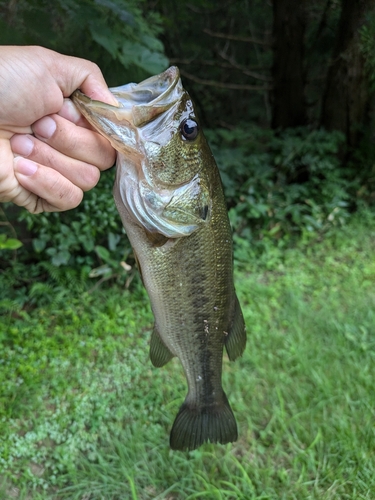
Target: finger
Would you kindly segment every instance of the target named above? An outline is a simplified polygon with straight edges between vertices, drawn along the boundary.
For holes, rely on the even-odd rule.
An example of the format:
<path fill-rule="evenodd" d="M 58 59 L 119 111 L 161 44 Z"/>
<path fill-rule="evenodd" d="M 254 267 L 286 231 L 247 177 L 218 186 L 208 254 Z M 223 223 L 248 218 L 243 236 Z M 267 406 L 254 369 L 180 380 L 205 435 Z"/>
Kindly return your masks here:
<path fill-rule="evenodd" d="M 97 183 L 100 177 L 100 172 L 98 168 L 93 165 L 83 162 L 67 156 L 54 149 L 47 144 L 30 135 L 14 135 L 11 140 L 11 146 L 14 153 L 29 159 L 46 167 L 52 168 L 58 172 L 74 184 L 84 191 L 92 189 Z"/>
<path fill-rule="evenodd" d="M 27 199 L 23 200 L 20 199 L 15 202 L 24 207 L 32 213 L 68 210 L 77 207 L 82 200 L 83 195 L 83 191 L 55 170 L 21 157 L 14 158 L 14 170 L 18 181 L 24 189 L 34 194 Z"/>
<path fill-rule="evenodd" d="M 76 125 L 70 121 L 56 114 L 50 116 L 44 117 L 33 124 L 32 129 L 36 137 L 67 156 L 97 166 L 101 171 L 110 168 L 115 162 L 116 153 L 108 141 L 98 133 L 83 127 Z"/>
<path fill-rule="evenodd" d="M 18 183 L 13 173 L 13 154 L 9 143 L 9 139 L 1 138 L 0 136 L 0 202 L 4 202 L 11 201 L 18 193 Z"/>
<path fill-rule="evenodd" d="M 49 59 L 52 74 L 56 80 L 65 97 L 69 97 L 78 87 L 87 95 L 92 98 L 114 105 L 118 105 L 118 102 L 108 89 L 103 76 L 98 66 L 94 63 L 87 60 L 69 56 L 64 56 L 55 52 L 49 51 L 46 54 Z"/>
<path fill-rule="evenodd" d="M 20 184 L 15 174 L 14 167 L 14 159 L 9 140 L 1 139 L 0 140 L 0 202 L 7 202 L 9 201 L 19 206 L 25 206 L 33 212 L 38 204 L 38 197 L 33 193 L 32 193 Z"/>
<path fill-rule="evenodd" d="M 65 97 L 62 108 L 60 110 L 57 114 L 62 117 L 71 122 L 82 127 L 92 129 L 92 128 L 88 122 L 80 112 L 71 99 Z"/>

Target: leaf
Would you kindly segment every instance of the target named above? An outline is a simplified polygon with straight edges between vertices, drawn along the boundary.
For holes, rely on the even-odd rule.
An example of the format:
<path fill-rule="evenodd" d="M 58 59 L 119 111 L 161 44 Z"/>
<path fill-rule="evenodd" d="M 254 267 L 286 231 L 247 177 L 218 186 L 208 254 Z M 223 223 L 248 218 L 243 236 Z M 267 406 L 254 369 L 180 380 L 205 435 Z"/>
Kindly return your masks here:
<path fill-rule="evenodd" d="M 138 42 L 124 41 L 118 57 L 125 67 L 129 67 L 129 65 L 133 64 L 143 69 L 151 74 L 158 74 L 167 68 L 169 64 L 168 60 L 162 53 L 153 51 Z"/>
<path fill-rule="evenodd" d="M 152 52 L 147 49 L 145 49 L 140 62 L 139 66 L 152 74 L 157 74 L 165 70 L 169 65 L 169 61 L 166 56 L 160 53 Z"/>
<path fill-rule="evenodd" d="M 60 265 L 64 265 L 68 264 L 68 262 L 70 258 L 71 255 L 69 251 L 65 250 L 61 250 L 54 255 L 51 260 L 53 265 L 57 266 L 58 268 Z"/>
<path fill-rule="evenodd" d="M 4 238 L 5 235 L 0 235 L 2 236 L 0 240 L 0 249 L 7 250 L 15 250 L 21 247 L 23 244 L 20 240 L 13 238 Z"/>
<path fill-rule="evenodd" d="M 156 52 L 162 53 L 164 49 L 163 44 L 158 38 L 148 35 L 143 35 L 141 38 L 141 42 L 148 48 L 153 51 Z"/>
<path fill-rule="evenodd" d="M 98 245 L 94 247 L 97 254 L 100 258 L 106 262 L 110 261 L 110 253 L 105 247 Z"/>
<path fill-rule="evenodd" d="M 98 267 L 90 270 L 89 275 L 90 278 L 93 278 L 101 276 L 111 275 L 112 273 L 112 269 L 109 265 L 105 264 L 103 265 Z"/>
<path fill-rule="evenodd" d="M 112 252 L 116 250 L 117 245 L 119 242 L 121 238 L 122 237 L 118 234 L 115 234 L 111 232 L 108 235 L 108 245 L 111 252 L 112 250 Z"/>
<path fill-rule="evenodd" d="M 103 23 L 96 23 L 90 25 L 90 31 L 91 35 L 95 42 L 96 42 L 107 50 L 114 58 L 117 57 L 118 48 L 118 44 L 109 27 Z"/>
<path fill-rule="evenodd" d="M 95 237 L 87 231 L 87 227 L 86 230 L 77 236 L 78 241 L 81 243 L 85 251 L 85 252 L 89 253 L 93 251 L 95 246 Z"/>
<path fill-rule="evenodd" d="M 95 0 L 95 4 L 103 6 L 110 10 L 114 13 L 115 13 L 118 18 L 125 23 L 131 25 L 129 26 L 134 26 L 136 25 L 135 20 L 133 14 L 118 5 L 110 0 Z"/>
<path fill-rule="evenodd" d="M 34 248 L 37 253 L 39 253 L 43 251 L 46 246 L 46 241 L 43 239 L 38 238 L 34 238 L 32 242 Z"/>

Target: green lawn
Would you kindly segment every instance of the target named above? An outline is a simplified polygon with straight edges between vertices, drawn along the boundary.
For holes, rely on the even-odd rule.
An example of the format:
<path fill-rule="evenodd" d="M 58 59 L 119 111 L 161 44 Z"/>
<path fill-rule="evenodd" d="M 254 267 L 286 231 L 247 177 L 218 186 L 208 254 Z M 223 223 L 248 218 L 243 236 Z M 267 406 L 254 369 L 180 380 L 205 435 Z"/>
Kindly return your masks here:
<path fill-rule="evenodd" d="M 15 310 L 0 317 L 0 467 L 1 499 L 143 500 L 150 499 L 180 500 L 200 498 L 230 500 L 375 499 L 375 226 L 374 219 L 356 217 L 348 227 L 335 230 L 321 242 L 280 253 L 271 251 L 257 261 L 253 258 L 237 264 L 236 285 L 248 328 L 248 345 L 244 356 L 234 363 L 224 362 L 224 385 L 239 424 L 239 441 L 225 446 L 208 444 L 193 452 L 171 452 L 168 446 L 169 430 L 187 389 L 178 360 L 161 369 L 154 369 L 148 359 L 148 344 L 152 323 L 147 297 L 138 283 L 125 293 L 116 288 L 84 293 L 51 290 L 48 300 L 39 300 L 38 307 Z"/>

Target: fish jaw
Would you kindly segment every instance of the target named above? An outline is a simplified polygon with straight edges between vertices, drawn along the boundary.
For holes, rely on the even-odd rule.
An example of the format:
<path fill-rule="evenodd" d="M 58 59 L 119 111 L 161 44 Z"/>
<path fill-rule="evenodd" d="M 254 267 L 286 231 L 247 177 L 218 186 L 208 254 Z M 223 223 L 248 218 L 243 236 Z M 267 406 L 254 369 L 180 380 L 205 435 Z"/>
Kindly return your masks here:
<path fill-rule="evenodd" d="M 144 152 L 143 144 L 148 136 L 152 135 L 153 131 L 160 127 L 161 123 L 165 124 L 169 115 L 168 111 L 174 112 L 172 108 L 176 107 L 184 92 L 177 67 L 172 66 L 160 75 L 153 76 L 138 84 L 131 83 L 126 85 L 110 89 L 120 105 L 115 106 L 99 101 L 91 99 L 78 90 L 73 93 L 71 97 L 76 106 L 94 128 L 109 140 L 114 148 L 131 158 L 135 158 Z M 169 138 L 169 134 L 165 134 L 165 141 Z"/>
<path fill-rule="evenodd" d="M 178 68 L 173 66 L 159 75 L 153 76 L 138 84 L 128 84 L 110 89 L 113 94 L 119 102 L 123 109 L 131 110 L 132 117 L 131 121 L 134 126 L 139 127 L 153 120 L 159 115 L 166 111 L 181 98 L 183 91 Z"/>

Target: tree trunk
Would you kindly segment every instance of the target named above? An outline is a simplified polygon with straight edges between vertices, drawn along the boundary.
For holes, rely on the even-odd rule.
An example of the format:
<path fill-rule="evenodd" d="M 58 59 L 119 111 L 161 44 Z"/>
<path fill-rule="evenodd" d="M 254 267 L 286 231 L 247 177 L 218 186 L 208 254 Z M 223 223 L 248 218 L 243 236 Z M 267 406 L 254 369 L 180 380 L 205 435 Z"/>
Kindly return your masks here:
<path fill-rule="evenodd" d="M 325 90 L 322 104 L 321 125 L 328 130 L 340 130 L 345 134 L 347 145 L 351 147 L 357 146 L 361 136 L 361 129 L 366 119 L 369 103 L 368 83 L 366 79 L 363 57 L 360 48 L 360 36 L 359 31 L 365 21 L 365 15 L 374 9 L 374 0 L 342 0 L 342 8 L 332 60 L 328 71 Z"/>
<path fill-rule="evenodd" d="M 273 23 L 274 61 L 272 70 L 274 87 L 273 94 L 272 128 L 284 128 L 305 125 L 307 120 L 306 106 L 304 92 L 304 72 L 303 65 L 305 18 L 304 0 L 273 0 L 273 9 L 274 19 Z"/>

